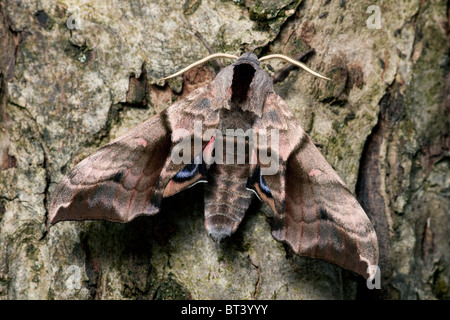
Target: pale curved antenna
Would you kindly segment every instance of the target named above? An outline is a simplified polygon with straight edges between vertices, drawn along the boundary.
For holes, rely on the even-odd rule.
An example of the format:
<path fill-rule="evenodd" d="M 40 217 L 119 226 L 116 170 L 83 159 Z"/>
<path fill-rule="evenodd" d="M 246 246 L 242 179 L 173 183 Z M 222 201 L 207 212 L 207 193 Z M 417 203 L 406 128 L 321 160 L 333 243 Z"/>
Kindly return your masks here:
<path fill-rule="evenodd" d="M 223 53 L 216 53 L 208 56 L 192 64 L 173 74 L 169 76 L 159 79 L 160 80 L 165 80 L 173 78 L 178 76 L 182 74 L 192 68 L 196 66 L 204 63 L 209 60 L 217 58 L 227 58 L 236 60 L 240 57 L 234 55 Z"/>
<path fill-rule="evenodd" d="M 302 68 L 308 72 L 320 78 L 327 80 L 332 80 L 312 70 L 304 64 L 287 56 L 280 54 L 272 54 L 259 58 L 259 61 L 263 61 L 271 59 L 281 59 L 286 61 L 292 64 Z"/>

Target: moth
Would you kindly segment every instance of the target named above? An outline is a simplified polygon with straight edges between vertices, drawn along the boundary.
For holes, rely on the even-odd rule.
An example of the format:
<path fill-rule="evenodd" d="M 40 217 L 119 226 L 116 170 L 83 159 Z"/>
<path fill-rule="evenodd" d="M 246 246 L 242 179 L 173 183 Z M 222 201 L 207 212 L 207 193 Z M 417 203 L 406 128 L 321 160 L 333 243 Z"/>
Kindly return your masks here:
<path fill-rule="evenodd" d="M 378 259 L 377 237 L 371 222 L 352 193 L 315 146 L 286 104 L 274 91 L 272 79 L 260 65 L 260 60 L 254 53 L 246 53 L 239 57 L 217 53 L 200 61 L 195 65 L 216 57 L 236 58 L 235 62 L 221 70 L 210 84 L 196 90 L 132 130 L 107 144 L 75 166 L 57 185 L 50 204 L 50 222 L 54 224 L 63 220 L 105 219 L 111 221 L 125 223 L 139 216 L 150 216 L 160 212 L 162 199 L 172 196 L 198 183 L 204 183 L 204 209 L 206 230 L 214 241 L 220 242 L 229 237 L 236 231 L 254 197 L 266 204 L 272 211 L 272 235 L 276 240 L 286 244 L 298 255 L 321 259 L 358 273 L 367 279 L 374 276 Z M 258 143 L 250 140 L 265 140 L 278 140 L 278 144 Z M 323 78 L 302 64 L 303 68 Z M 274 162 L 277 170 L 270 172 Z M 185 161 L 173 161 L 176 157 Z M 257 138 L 251 138 L 249 132 Z"/>

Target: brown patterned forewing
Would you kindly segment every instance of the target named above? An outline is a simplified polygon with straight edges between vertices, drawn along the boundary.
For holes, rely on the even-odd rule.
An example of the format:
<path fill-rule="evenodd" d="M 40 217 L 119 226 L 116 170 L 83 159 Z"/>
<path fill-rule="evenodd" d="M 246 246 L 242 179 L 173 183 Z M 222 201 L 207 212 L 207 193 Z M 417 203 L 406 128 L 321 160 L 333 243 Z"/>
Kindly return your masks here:
<path fill-rule="evenodd" d="M 322 259 L 358 273 L 367 278 L 374 276 L 378 259 L 378 249 L 377 238 L 372 224 L 356 199 L 300 126 L 295 118 L 281 98 L 275 94 L 271 94 L 266 101 L 264 114 L 259 123 L 255 123 L 256 128 L 278 128 L 280 137 L 279 150 L 280 168 L 277 174 L 264 177 L 273 198 L 265 201 L 270 207 L 274 202 L 275 208 L 273 226 L 273 236 L 279 241 L 286 243 L 299 255 Z"/>
<path fill-rule="evenodd" d="M 159 211 L 165 188 L 173 176 L 183 168 L 185 164 L 174 164 L 171 160 L 171 151 L 174 146 L 184 139 L 194 140 L 194 138 L 201 139 L 201 131 L 217 126 L 217 112 L 208 107 L 210 100 L 208 88 L 200 88 L 190 94 L 185 98 L 113 141 L 104 146 L 87 158 L 82 161 L 63 178 L 55 189 L 50 206 L 50 220 L 52 224 L 62 220 L 73 220 L 102 219 L 119 222 L 127 222 L 140 215 L 153 215 Z M 195 121 L 200 121 L 204 126 L 200 132 L 200 137 L 195 137 L 194 126 Z M 183 188 L 190 187 L 187 183 Z"/>

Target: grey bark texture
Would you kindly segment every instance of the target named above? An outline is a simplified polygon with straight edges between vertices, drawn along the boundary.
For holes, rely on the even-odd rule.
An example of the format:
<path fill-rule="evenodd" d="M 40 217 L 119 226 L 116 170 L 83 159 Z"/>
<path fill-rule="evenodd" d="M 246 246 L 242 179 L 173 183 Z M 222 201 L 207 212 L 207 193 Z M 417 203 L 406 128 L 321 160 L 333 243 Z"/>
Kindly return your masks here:
<path fill-rule="evenodd" d="M 399 299 L 448 299 L 450 267 L 450 150 L 449 1 L 373 1 L 251 0 L 217 1 L 207 0 L 165 1 L 155 0 L 105 1 L 71 0 L 0 0 L 0 299 L 345 299 L 366 298 Z M 98 148 L 214 78 L 214 69 L 210 63 L 196 68 L 166 84 L 156 81 L 209 54 L 195 32 L 200 33 L 214 51 L 237 54 L 252 50 L 259 55 L 278 53 L 299 57 L 312 68 L 333 79 L 328 83 L 297 69 L 275 85 L 276 91 L 287 103 L 330 163 L 358 198 L 376 228 L 380 247 L 381 289 L 369 290 L 362 278 L 326 262 L 296 256 L 272 238 L 265 208 L 256 205 L 251 208 L 236 235 L 223 245 L 216 245 L 206 234 L 203 223 L 202 188 L 197 186 L 166 202 L 164 210 L 154 217 L 137 219 L 128 224 L 102 222 L 63 222 L 51 227 L 47 221 L 49 200 L 58 180 L 81 160 Z M 286 65 L 275 60 L 267 70 L 279 70 Z"/>

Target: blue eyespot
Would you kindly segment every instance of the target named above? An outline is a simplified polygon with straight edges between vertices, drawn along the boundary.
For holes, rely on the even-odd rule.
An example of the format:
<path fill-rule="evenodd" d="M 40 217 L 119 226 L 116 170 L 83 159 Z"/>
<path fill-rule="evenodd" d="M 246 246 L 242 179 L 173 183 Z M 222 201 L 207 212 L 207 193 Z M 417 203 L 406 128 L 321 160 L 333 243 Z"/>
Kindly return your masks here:
<path fill-rule="evenodd" d="M 205 163 L 202 162 L 200 156 L 198 156 L 194 158 L 194 160 L 189 164 L 188 164 L 174 176 L 173 180 L 177 181 L 178 182 L 183 182 L 191 179 L 200 174 L 200 175 L 205 176 L 207 175 L 207 169 Z"/>
<path fill-rule="evenodd" d="M 176 174 L 174 178 L 177 180 L 187 180 L 193 177 L 198 171 L 199 164 L 195 164 L 191 163 L 191 164 L 186 165 L 183 169 Z"/>
<path fill-rule="evenodd" d="M 270 190 L 263 176 L 263 175 L 260 174 L 260 178 L 259 185 L 261 191 L 269 197 L 272 197 L 271 191 Z"/>

